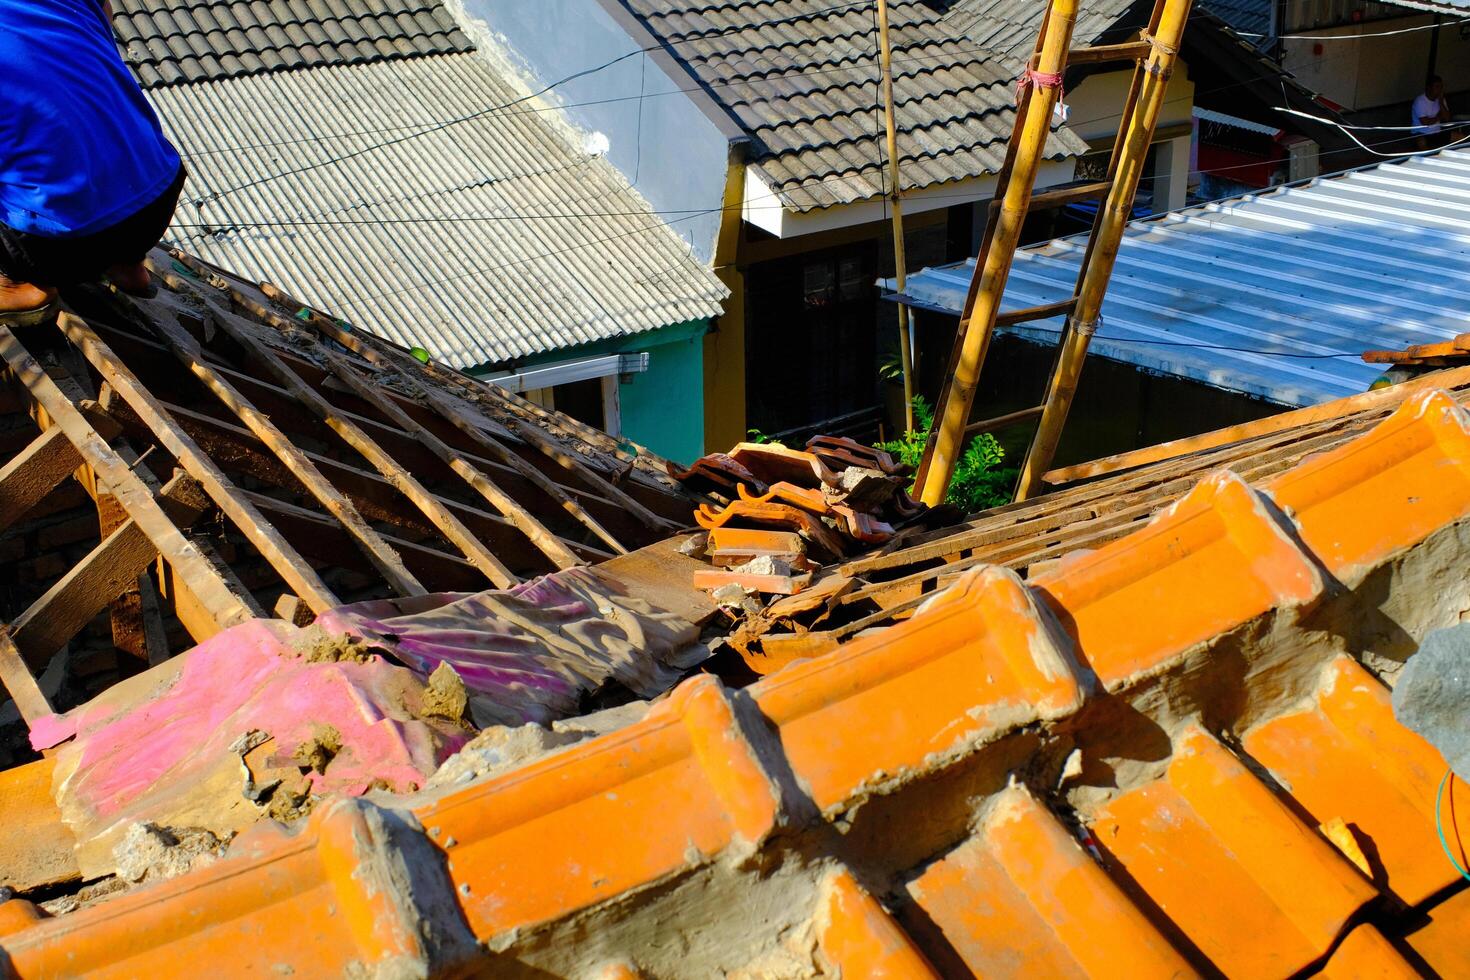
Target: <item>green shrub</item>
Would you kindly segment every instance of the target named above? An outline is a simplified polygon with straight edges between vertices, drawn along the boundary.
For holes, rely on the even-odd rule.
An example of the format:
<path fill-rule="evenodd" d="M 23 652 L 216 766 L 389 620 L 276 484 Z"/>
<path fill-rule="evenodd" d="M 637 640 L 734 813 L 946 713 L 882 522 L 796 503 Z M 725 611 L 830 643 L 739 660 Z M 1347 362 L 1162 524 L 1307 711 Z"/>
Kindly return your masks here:
<path fill-rule="evenodd" d="M 945 500 L 969 514 L 1010 502 L 1018 471 L 1015 467 L 1001 468 L 1005 458 L 1004 451 L 993 436 L 987 433 L 974 437 L 966 447 L 957 465 Z M 907 465 L 918 468 L 934 421 L 933 410 L 922 396 L 914 396 L 913 405 L 916 428 L 905 432 L 900 438 L 879 444 L 878 448 L 890 453 Z"/>

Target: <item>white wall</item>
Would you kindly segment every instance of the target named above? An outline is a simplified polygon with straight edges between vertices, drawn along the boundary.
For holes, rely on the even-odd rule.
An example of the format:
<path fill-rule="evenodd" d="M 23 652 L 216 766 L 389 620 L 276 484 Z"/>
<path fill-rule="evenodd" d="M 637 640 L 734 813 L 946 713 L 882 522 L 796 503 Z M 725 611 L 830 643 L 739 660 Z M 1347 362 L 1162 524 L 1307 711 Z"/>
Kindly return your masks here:
<path fill-rule="evenodd" d="M 1408 101 L 1422 92 L 1432 31 L 1420 30 L 1386 37 L 1368 37 L 1357 40 L 1317 40 L 1286 37 L 1282 64 L 1305 85 L 1348 109 L 1358 110 Z M 1470 38 L 1462 38 L 1458 24 L 1450 23 L 1440 27 L 1436 71 L 1445 78 L 1447 92 L 1470 90 Z M 1433 16 L 1429 14 L 1305 32 L 1315 37 L 1323 35 L 1347 38 L 1432 24 Z M 1470 111 L 1470 107 L 1456 105 L 1451 108 L 1457 115 Z"/>
<path fill-rule="evenodd" d="M 1075 89 L 1065 93 L 1065 100 L 1070 108 L 1068 126 L 1084 139 L 1091 141 L 1110 138 L 1117 133 L 1133 72 L 1129 69 L 1090 75 Z M 1193 81 L 1189 78 L 1187 65 L 1179 61 L 1169 82 L 1156 126 L 1159 130 L 1175 124 L 1191 123 L 1195 88 Z"/>
<path fill-rule="evenodd" d="M 541 98 L 561 107 L 576 127 L 608 138 L 608 158 L 674 230 L 690 243 L 697 258 L 711 262 L 720 222 L 730 138 L 681 90 L 694 84 L 684 72 L 666 73 L 654 53 L 633 55 L 609 67 L 559 86 Z M 500 37 L 536 89 L 643 47 L 596 0 L 459 0 L 464 12 Z M 687 214 L 713 208 L 710 214 Z"/>

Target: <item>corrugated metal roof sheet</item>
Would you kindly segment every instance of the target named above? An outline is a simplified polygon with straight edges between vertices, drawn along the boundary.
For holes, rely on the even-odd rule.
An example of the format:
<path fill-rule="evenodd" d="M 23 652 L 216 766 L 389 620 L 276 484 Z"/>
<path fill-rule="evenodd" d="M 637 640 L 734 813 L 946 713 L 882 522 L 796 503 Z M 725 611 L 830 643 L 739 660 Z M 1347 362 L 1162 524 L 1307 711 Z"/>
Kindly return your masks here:
<path fill-rule="evenodd" d="M 1271 32 L 1273 11 L 1273 0 L 1202 0 L 1203 7 L 1229 24 L 1231 28 L 1241 33 L 1255 43 L 1263 43 Z"/>
<path fill-rule="evenodd" d="M 1254 43 L 1263 44 L 1272 32 L 1272 21 L 1275 9 L 1274 0 L 1202 0 L 1200 5 L 1223 20 Z M 1383 8 L 1397 7 L 1461 15 L 1470 10 L 1470 0 L 1380 0 L 1375 4 L 1370 4 L 1367 16 L 1375 18 L 1391 12 Z M 1304 4 L 1301 8 L 1293 8 L 1292 15 L 1300 23 L 1300 18 L 1313 16 L 1312 11 Z M 1289 29 L 1287 33 L 1316 33 L 1313 31 L 1294 31 Z M 1373 27 L 1364 25 L 1365 32 L 1373 32 Z"/>
<path fill-rule="evenodd" d="M 423 345 L 444 361 L 464 369 L 716 315 L 727 290 L 605 160 L 587 155 L 541 102 L 519 102 L 527 93 L 477 53 L 449 55 L 260 75 L 152 90 L 149 94 L 192 171 L 170 235 L 211 262 L 266 280 L 396 342 Z"/>
<path fill-rule="evenodd" d="M 725 0 L 708 4 L 690 0 L 621 0 L 757 142 L 750 162 L 789 209 L 805 211 L 874 198 L 885 191 L 883 136 L 874 9 L 862 4 L 833 4 L 828 0 Z M 1014 82 L 1022 66 L 1012 58 L 990 52 L 955 34 L 928 5 L 908 0 L 889 4 L 896 110 L 903 187 L 911 190 L 996 172 L 1001 165 L 1014 120 Z M 1086 152 L 1086 144 L 1067 129 L 1058 129 L 1048 146 L 1049 156 L 1058 159 Z"/>
<path fill-rule="evenodd" d="M 1103 309 L 1104 322 L 1091 347 L 1093 354 L 1288 405 L 1308 405 L 1365 390 L 1382 369 L 1360 361 L 1360 352 L 1444 340 L 1470 329 L 1465 283 L 1470 277 L 1470 151 L 1450 151 L 1369 168 L 1130 223 Z M 1018 251 L 1002 307 L 1013 309 L 1064 299 L 1073 288 L 1086 237 L 1072 237 Z M 958 313 L 974 262 L 924 270 L 907 280 L 908 295 L 918 305 Z M 1060 317 L 1002 331 L 1041 342 L 1055 342 Z"/>
<path fill-rule="evenodd" d="M 439 0 L 246 0 L 113 0 L 113 25 L 127 61 L 145 88 L 305 67 L 359 63 L 437 53 L 470 51 L 474 47 Z"/>

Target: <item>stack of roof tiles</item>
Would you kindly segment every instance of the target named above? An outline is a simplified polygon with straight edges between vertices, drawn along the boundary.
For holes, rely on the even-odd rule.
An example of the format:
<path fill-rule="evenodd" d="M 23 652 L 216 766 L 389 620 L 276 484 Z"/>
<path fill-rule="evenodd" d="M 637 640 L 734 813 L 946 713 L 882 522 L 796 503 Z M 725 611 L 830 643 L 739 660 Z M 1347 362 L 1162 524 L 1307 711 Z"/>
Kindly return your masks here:
<path fill-rule="evenodd" d="M 1454 975 L 1464 970 L 1470 893 L 1436 837 L 1462 856 L 1470 841 L 1463 784 L 1436 798 L 1446 764 L 1434 749 L 1393 720 L 1388 685 L 1427 630 L 1459 621 L 1470 554 L 1470 418 L 1449 394 L 1420 390 L 1368 433 L 1253 486 L 1222 470 L 1130 535 L 1022 579 L 996 566 L 973 569 L 911 620 L 732 692 L 709 676 L 688 681 L 636 723 L 398 814 L 352 803 L 323 810 L 299 834 L 254 833 L 214 867 L 48 922 L 21 901 L 0 906 L 0 943 L 17 975 L 149 973 L 215 955 L 226 972 L 398 970 L 442 975 L 473 964 L 492 972 L 618 977 L 824 971 L 845 976 L 1196 975 Z"/>
<path fill-rule="evenodd" d="M 756 141 L 751 165 L 789 209 L 804 211 L 878 197 L 886 192 L 876 23 L 871 5 L 804 0 L 770 4 L 724 0 L 710 4 L 679 0 L 620 0 Z M 1023 67 L 1010 53 L 991 50 L 957 34 L 930 5 L 910 0 L 889 4 L 898 140 L 904 190 L 921 188 L 998 172 L 1014 122 L 1014 81 Z M 1087 151 L 1085 143 L 1067 129 L 1056 130 L 1048 146 L 1049 157 L 1059 159 Z"/>

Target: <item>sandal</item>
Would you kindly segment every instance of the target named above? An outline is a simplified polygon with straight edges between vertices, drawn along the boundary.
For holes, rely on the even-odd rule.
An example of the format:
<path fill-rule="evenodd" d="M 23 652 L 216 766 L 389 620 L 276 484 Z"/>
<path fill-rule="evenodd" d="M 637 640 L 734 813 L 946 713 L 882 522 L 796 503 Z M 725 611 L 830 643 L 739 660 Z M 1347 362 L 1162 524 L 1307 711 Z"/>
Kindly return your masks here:
<path fill-rule="evenodd" d="M 15 328 L 25 328 L 49 324 L 55 320 L 60 308 L 59 300 L 54 299 L 42 305 L 31 309 L 8 311 L 0 311 L 0 325 Z"/>

